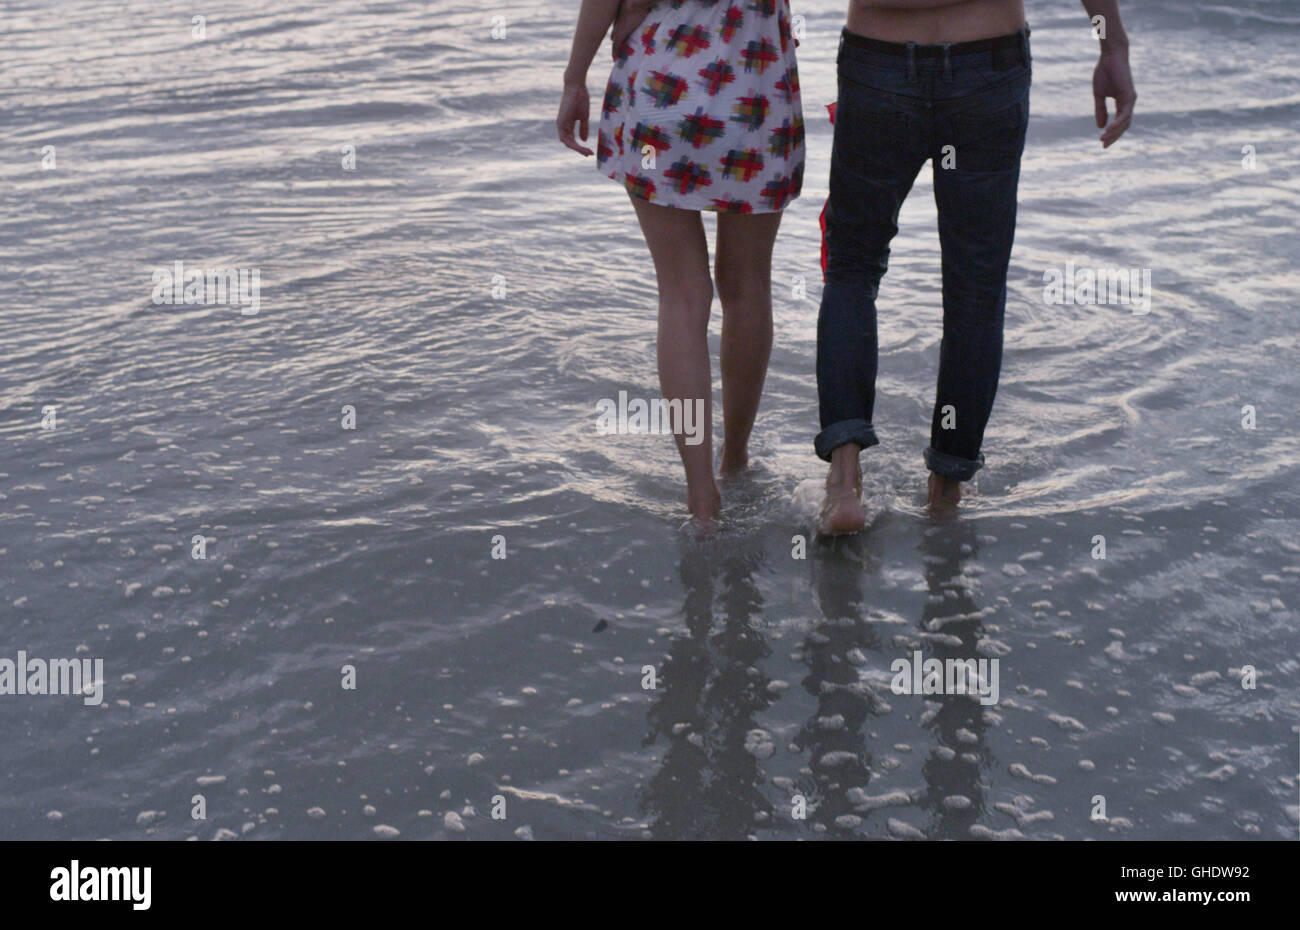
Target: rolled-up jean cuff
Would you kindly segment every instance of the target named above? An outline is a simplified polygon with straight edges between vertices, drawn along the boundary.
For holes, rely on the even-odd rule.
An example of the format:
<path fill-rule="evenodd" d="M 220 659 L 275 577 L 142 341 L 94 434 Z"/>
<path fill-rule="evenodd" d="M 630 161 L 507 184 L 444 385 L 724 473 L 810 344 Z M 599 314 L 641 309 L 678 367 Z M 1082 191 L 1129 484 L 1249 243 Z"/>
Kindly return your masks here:
<path fill-rule="evenodd" d="M 815 438 L 815 452 L 823 460 L 829 462 L 834 449 L 847 443 L 858 443 L 863 449 L 879 443 L 873 427 L 868 421 L 861 419 L 851 419 L 836 422 L 825 428 Z"/>
<path fill-rule="evenodd" d="M 926 447 L 924 454 L 925 461 L 930 471 L 940 475 L 962 481 L 969 481 L 978 469 L 984 465 L 984 457 L 982 453 L 977 460 L 967 459 L 936 451 L 933 447 Z"/>

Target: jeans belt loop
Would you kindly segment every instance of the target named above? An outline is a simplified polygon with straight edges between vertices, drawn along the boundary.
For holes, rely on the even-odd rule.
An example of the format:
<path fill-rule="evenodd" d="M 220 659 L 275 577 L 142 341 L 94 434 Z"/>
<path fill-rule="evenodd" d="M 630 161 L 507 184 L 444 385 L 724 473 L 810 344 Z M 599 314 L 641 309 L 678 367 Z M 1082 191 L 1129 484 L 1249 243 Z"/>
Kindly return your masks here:
<path fill-rule="evenodd" d="M 915 51 L 916 47 L 916 43 L 910 41 L 906 43 L 907 57 L 907 76 L 909 83 L 914 84 L 918 82 Z"/>
<path fill-rule="evenodd" d="M 942 46 L 943 51 L 942 62 L 943 78 L 945 82 L 951 84 L 953 80 L 952 76 L 951 55 L 950 56 L 951 43 L 943 43 Z"/>

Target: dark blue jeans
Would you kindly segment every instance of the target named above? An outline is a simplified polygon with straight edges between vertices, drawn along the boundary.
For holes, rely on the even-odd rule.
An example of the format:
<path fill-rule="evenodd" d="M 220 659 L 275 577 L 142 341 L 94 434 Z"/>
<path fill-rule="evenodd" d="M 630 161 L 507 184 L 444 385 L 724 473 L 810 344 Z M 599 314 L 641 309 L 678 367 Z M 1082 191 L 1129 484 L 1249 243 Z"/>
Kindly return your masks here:
<path fill-rule="evenodd" d="M 838 93 L 826 227 L 828 258 L 818 324 L 817 369 L 821 431 L 814 442 L 817 455 L 828 461 L 834 448 L 852 442 L 868 448 L 878 442 L 872 423 L 877 367 L 876 298 L 903 202 L 924 162 L 931 159 L 942 257 L 943 328 L 938 379 L 926 464 L 934 473 L 967 481 L 983 463 L 981 445 L 996 391 L 1001 363 L 1007 272 L 1014 235 L 1019 168 L 1027 124 L 1031 70 L 1027 29 L 1002 39 L 945 46 L 895 45 L 843 34 L 838 59 Z"/>

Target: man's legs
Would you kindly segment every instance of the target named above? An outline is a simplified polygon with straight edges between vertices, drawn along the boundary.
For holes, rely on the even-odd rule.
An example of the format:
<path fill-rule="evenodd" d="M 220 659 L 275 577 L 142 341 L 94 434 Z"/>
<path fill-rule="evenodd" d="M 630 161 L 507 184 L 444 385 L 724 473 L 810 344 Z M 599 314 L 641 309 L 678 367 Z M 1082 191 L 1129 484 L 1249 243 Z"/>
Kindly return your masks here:
<path fill-rule="evenodd" d="M 930 471 L 930 504 L 941 509 L 955 505 L 960 495 L 960 482 L 969 480 L 982 464 L 981 445 L 997 389 L 1002 353 L 1007 271 L 1014 237 L 1019 169 L 1028 117 L 1028 68 L 1021 75 L 1002 85 L 982 88 L 976 96 L 956 99 L 952 113 L 940 118 L 940 134 L 934 159 L 934 188 L 942 253 L 944 317 L 936 398 L 932 414 L 931 441 L 924 455 Z M 945 168 L 941 152 L 944 145 L 953 145 L 954 166 Z"/>
<path fill-rule="evenodd" d="M 828 261 L 818 323 L 817 371 L 821 430 L 814 443 L 818 456 L 831 463 L 821 530 L 830 534 L 856 532 L 866 521 L 860 503 L 859 451 L 878 442 L 872 425 L 877 359 L 876 295 L 887 266 L 890 242 L 897 232 L 898 211 L 928 153 L 916 136 L 919 123 L 900 91 L 910 90 L 902 67 L 893 75 L 879 68 L 861 69 L 842 51 L 826 225 Z"/>

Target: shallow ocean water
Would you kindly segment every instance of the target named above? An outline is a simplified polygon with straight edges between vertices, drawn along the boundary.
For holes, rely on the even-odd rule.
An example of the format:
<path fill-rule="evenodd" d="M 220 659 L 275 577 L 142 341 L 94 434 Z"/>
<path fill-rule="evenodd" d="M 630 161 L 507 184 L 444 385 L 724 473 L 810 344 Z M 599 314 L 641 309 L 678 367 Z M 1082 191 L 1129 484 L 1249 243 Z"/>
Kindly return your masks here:
<path fill-rule="evenodd" d="M 864 457 L 872 529 L 854 540 L 806 543 L 823 467 L 813 454 L 819 210 L 826 193 L 835 51 L 845 3 L 794 3 L 807 22 L 799 54 L 810 155 L 803 197 L 787 211 L 775 254 L 776 341 L 748 479 L 726 492 L 727 521 L 711 542 L 684 535 L 680 464 L 668 438 L 598 434 L 598 399 L 655 395 L 653 274 L 625 194 L 554 139 L 554 110 L 577 5 L 214 1 L 196 42 L 187 4 L 7 3 L 0 110 L 0 602 L 5 656 L 103 658 L 103 705 L 67 696 L 0 695 L 0 838 L 370 838 L 397 830 L 402 838 L 845 838 L 1290 839 L 1300 835 L 1296 370 L 1300 192 L 1300 7 L 1277 1 L 1124 4 L 1139 95 L 1135 128 L 1105 153 L 1090 119 L 1094 44 L 1079 4 L 1029 0 L 1035 71 L 1001 383 L 976 491 L 956 521 L 936 526 L 920 509 L 939 336 L 939 259 L 928 167 L 907 202 L 881 297 L 880 444 Z M 999 702 L 892 693 L 890 664 L 914 654 L 999 659 Z M 261 308 L 153 304 L 151 273 L 174 264 L 260 269 Z M 1152 309 L 1043 303 L 1043 272 L 1066 265 L 1151 269 Z M 588 79 L 597 107 L 609 62 L 603 49 Z"/>

